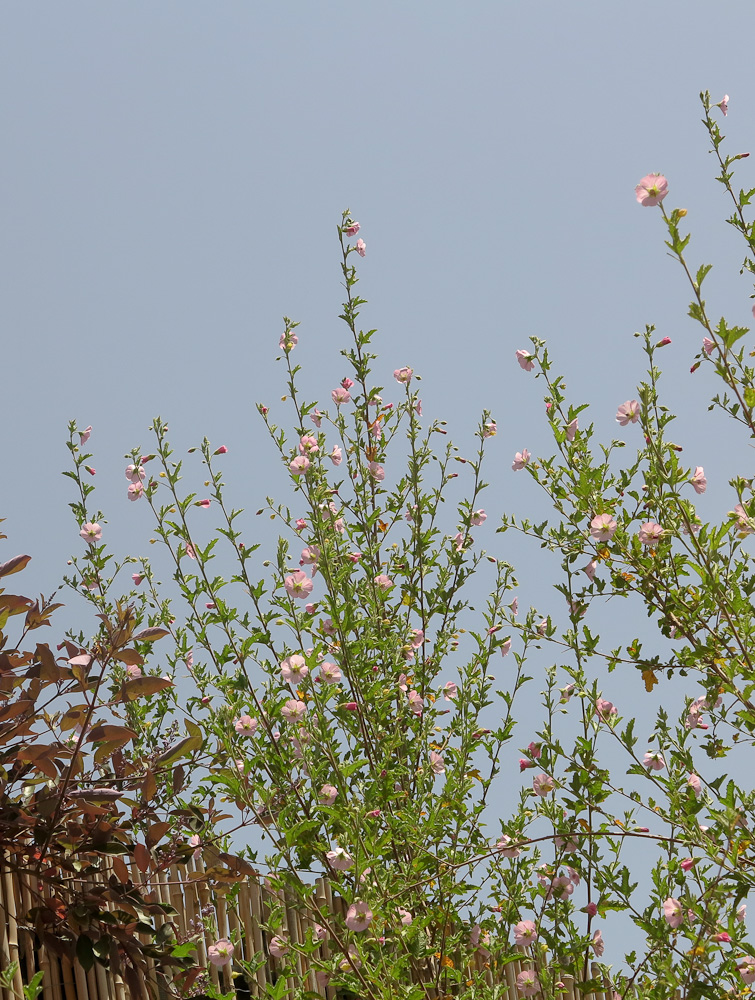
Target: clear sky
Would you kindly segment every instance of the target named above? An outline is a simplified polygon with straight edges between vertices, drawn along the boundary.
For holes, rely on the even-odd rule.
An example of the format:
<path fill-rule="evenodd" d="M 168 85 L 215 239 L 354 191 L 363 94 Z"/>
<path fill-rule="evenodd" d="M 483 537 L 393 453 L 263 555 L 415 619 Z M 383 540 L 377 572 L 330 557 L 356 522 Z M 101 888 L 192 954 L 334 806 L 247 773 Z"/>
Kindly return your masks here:
<path fill-rule="evenodd" d="M 169 422 L 177 452 L 207 437 L 230 448 L 225 465 L 233 503 L 253 511 L 286 486 L 254 403 L 275 404 L 285 387 L 274 362 L 283 313 L 302 322 L 297 353 L 311 397 L 323 398 L 345 373 L 335 224 L 346 206 L 361 223 L 368 256 L 359 265 L 365 325 L 380 328 L 381 382 L 406 363 L 422 375 L 425 414 L 443 418 L 464 450 L 483 406 L 491 408 L 501 430 L 492 447 L 483 545 L 519 565 L 525 601 L 548 611 L 559 597 L 544 592 L 530 548 L 493 533 L 500 510 L 527 514 L 538 501 L 528 477 L 510 471 L 515 450 L 549 451 L 540 387 L 515 364 L 514 354 L 533 335 L 545 337 L 577 403 L 587 399 L 603 440 L 619 434 L 613 415 L 643 375 L 643 358 L 631 334 L 652 322 L 674 341 L 663 355 L 668 401 L 686 414 L 675 432 L 692 465 L 704 464 L 711 486 L 697 506 L 702 516 L 721 517 L 735 502 L 726 480 L 752 460 L 741 440 L 734 451 L 727 424 L 705 412 L 712 385 L 706 374 L 687 372 L 701 337 L 685 314 L 689 295 L 681 271 L 665 256 L 659 214 L 635 204 L 633 186 L 648 172 L 663 171 L 669 179 L 667 206 L 688 208 L 693 263 L 714 262 L 707 289 L 713 315 L 748 324 L 751 288 L 737 273 L 743 251 L 723 219 L 728 211 L 700 121 L 699 91 L 732 96 L 725 128 L 736 152 L 753 143 L 752 4 L 746 0 L 723 5 L 677 0 L 643 6 L 625 3 L 387 2 L 131 2 L 119 5 L 71 0 L 64 4 L 4 4 L 0 7 L 1 273 L 0 416 L 7 446 L 0 487 L 6 555 L 31 553 L 25 589 L 52 591 L 81 542 L 70 512 L 64 441 L 68 419 L 93 427 L 98 505 L 106 511 L 108 536 L 121 554 L 145 552 L 150 525 L 146 506 L 127 502 L 123 455 L 135 445 L 149 450 L 148 424 L 157 413 Z M 741 187 L 753 186 L 753 158 L 740 166 Z"/>

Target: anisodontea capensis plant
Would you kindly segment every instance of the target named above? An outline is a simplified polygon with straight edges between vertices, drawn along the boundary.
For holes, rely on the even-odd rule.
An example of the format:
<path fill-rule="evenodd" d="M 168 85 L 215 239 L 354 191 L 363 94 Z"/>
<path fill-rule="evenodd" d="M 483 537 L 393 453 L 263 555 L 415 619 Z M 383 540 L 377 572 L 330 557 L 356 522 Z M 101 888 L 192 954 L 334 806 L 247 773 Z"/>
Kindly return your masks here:
<path fill-rule="evenodd" d="M 259 543 L 247 544 L 239 509 L 228 507 L 220 464 L 226 448 L 199 447 L 210 496 L 182 491 L 183 460 L 175 460 L 163 421 L 155 420 L 153 453 L 132 452 L 127 472 L 129 498 L 150 505 L 186 611 L 179 613 L 144 562 L 120 602 L 176 640 L 168 676 L 180 678 L 156 706 L 142 701 L 129 706 L 134 755 L 147 752 L 167 720 L 186 718 L 172 760 L 189 759 L 170 835 L 209 852 L 235 845 L 273 884 L 294 893 L 329 942 L 331 959 L 318 962 L 318 982 L 364 997 L 502 997 L 508 963 L 525 960 L 515 988 L 520 995 L 563 996 L 565 975 L 590 980 L 592 960 L 610 956 L 612 987 L 620 997 L 723 996 L 755 980 L 755 952 L 746 937 L 744 902 L 752 883 L 753 794 L 720 772 L 731 742 L 750 749 L 754 724 L 751 652 L 753 574 L 747 540 L 755 528 L 750 474 L 734 480 L 734 509 L 716 524 L 701 524 L 693 500 L 708 486 L 703 468 L 686 466 L 668 431 L 674 415 L 661 403 L 657 354 L 671 343 L 649 327 L 639 336 L 649 361 L 648 378 L 615 414 L 637 452 L 622 464 L 624 440 L 594 447 L 595 425 L 584 423 L 586 404 L 573 405 L 541 339 L 515 353 L 520 368 L 542 380 L 556 453 L 536 460 L 526 448 L 514 455 L 512 469 L 529 475 L 550 498 L 554 517 L 543 525 L 504 514 L 500 530 L 518 530 L 561 557 L 558 605 L 520 614 L 510 563 L 473 545 L 482 522 L 483 466 L 497 424 L 486 411 L 480 416 L 475 457 L 461 459 L 438 421 L 425 424 L 412 368 L 396 368 L 388 389 L 380 385 L 373 332 L 361 330 L 356 260 L 367 252 L 357 223 L 345 212 L 338 229 L 346 297 L 341 315 L 351 339 L 326 403 L 304 400 L 297 379 L 298 324 L 285 318 L 279 343 L 292 413 L 290 430 L 275 424 L 266 405 L 258 408 L 291 484 L 291 500 L 262 508 L 280 527 L 276 556 L 260 577 Z M 658 211 L 694 293 L 690 312 L 706 336 L 692 366 L 726 383 L 712 403 L 752 433 L 755 386 L 740 340 L 747 330 L 710 321 L 699 290 L 709 268 L 690 269 L 680 228 L 685 210 L 666 211 L 669 182 L 651 173 L 635 189 L 639 204 Z M 87 459 L 71 432 L 81 500 L 74 509 L 87 550 L 70 580 L 104 615 L 113 615 L 116 572 L 110 573 L 100 516 L 88 508 Z M 543 718 L 513 773 L 500 754 L 512 742 L 527 658 L 544 647 L 558 658 L 544 673 Z M 608 597 L 641 603 L 663 638 L 655 651 L 634 635 L 606 650 L 589 621 Z M 634 668 L 640 692 L 669 684 L 646 746 L 605 687 L 618 665 Z M 728 157 L 706 93 L 704 118 L 735 212 L 730 221 L 747 242 L 746 269 L 752 271 L 753 228 L 744 215 L 754 191 L 735 193 Z M 273 908 L 267 928 L 293 982 L 298 953 L 311 953 L 316 944 L 282 939 L 280 913 Z M 487 807 L 499 784 L 521 786 L 513 813 L 492 833 Z M 622 957 L 610 923 L 614 910 L 628 915 L 646 946 Z M 443 501 L 459 468 L 470 474 L 468 490 L 449 521 Z M 327 909 L 312 883 L 322 873 L 345 902 L 345 917 Z M 491 584 L 484 610 L 471 608 L 468 583 L 489 567 Z M 221 518 L 217 534 L 203 547 L 196 525 L 209 508 Z M 627 850 L 639 844 L 649 871 L 641 888 Z M 223 546 L 235 562 L 229 575 L 214 572 Z M 242 848 L 252 829 L 264 833 L 264 845 Z M 494 674 L 505 656 L 505 689 L 496 692 Z M 679 677 L 698 682 L 694 692 L 671 685 Z M 230 960 L 224 943 L 212 961 Z"/>

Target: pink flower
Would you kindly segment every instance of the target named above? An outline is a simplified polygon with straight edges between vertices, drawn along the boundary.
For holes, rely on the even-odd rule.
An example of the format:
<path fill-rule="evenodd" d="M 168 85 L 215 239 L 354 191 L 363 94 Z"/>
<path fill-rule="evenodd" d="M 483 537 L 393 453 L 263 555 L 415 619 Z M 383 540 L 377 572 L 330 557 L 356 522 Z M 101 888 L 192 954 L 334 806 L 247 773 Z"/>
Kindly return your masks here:
<path fill-rule="evenodd" d="M 360 230 L 360 224 L 357 222 L 352 222 L 349 226 L 344 227 L 343 231 L 346 236 L 351 237 L 355 236 Z"/>
<path fill-rule="evenodd" d="M 134 665 L 128 665 L 126 669 L 127 676 L 131 679 L 135 679 L 142 676 L 142 671 L 138 665 L 132 664 Z"/>
<path fill-rule="evenodd" d="M 483 437 L 488 438 L 497 435 L 497 425 L 495 421 L 489 421 L 484 425 L 483 432 Z"/>
<path fill-rule="evenodd" d="M 90 424 L 83 432 L 79 432 L 80 439 L 80 443 L 82 446 L 87 443 L 92 431 L 92 427 Z"/>
<path fill-rule="evenodd" d="M 331 866 L 334 870 L 344 871 L 349 869 L 353 866 L 354 861 L 343 848 L 338 847 L 326 853 L 326 858 Z"/>
<path fill-rule="evenodd" d="M 744 923 L 746 916 L 747 903 L 742 903 L 738 909 L 736 913 L 736 920 L 741 923 Z"/>
<path fill-rule="evenodd" d="M 306 456 L 298 456 L 289 464 L 289 469 L 294 476 L 298 476 L 305 473 L 309 470 L 311 464 L 309 460 Z"/>
<path fill-rule="evenodd" d="M 139 586 L 144 578 L 144 576 L 137 573 L 131 574 L 135 586 Z"/>
<path fill-rule="evenodd" d="M 462 532 L 458 532 L 453 538 L 455 550 L 458 552 L 462 550 L 464 545 L 465 537 Z"/>
<path fill-rule="evenodd" d="M 561 696 L 559 700 L 561 704 L 568 703 L 573 695 L 575 688 L 575 684 L 571 683 L 560 689 Z"/>
<path fill-rule="evenodd" d="M 317 569 L 317 564 L 320 557 L 320 551 L 318 546 L 312 545 L 303 549 L 300 558 L 300 566 L 305 565 L 312 565 L 314 568 L 312 574 L 312 576 L 316 575 Z"/>
<path fill-rule="evenodd" d="M 695 773 L 690 773 L 687 783 L 693 790 L 696 797 L 699 798 L 702 791 L 701 779 Z"/>
<path fill-rule="evenodd" d="M 548 774 L 538 774 L 533 780 L 533 789 L 536 795 L 543 796 L 550 794 L 555 788 L 555 781 Z"/>
<path fill-rule="evenodd" d="M 362 553 L 358 551 L 350 553 L 346 556 L 352 563 L 356 564 L 362 557 Z"/>
<path fill-rule="evenodd" d="M 500 648 L 501 650 L 501 654 L 504 658 L 510 652 L 512 644 L 510 637 L 502 643 Z"/>
<path fill-rule="evenodd" d="M 601 931 L 600 930 L 596 930 L 593 936 L 592 943 L 592 947 L 596 956 L 601 957 L 604 952 L 604 943 Z"/>
<path fill-rule="evenodd" d="M 662 754 L 658 751 L 648 750 L 645 754 L 643 760 L 643 767 L 657 771 L 662 770 L 665 766 L 665 761 Z"/>
<path fill-rule="evenodd" d="M 295 523 L 295 527 L 298 533 L 299 532 L 307 528 L 307 523 L 305 519 L 299 518 Z"/>
<path fill-rule="evenodd" d="M 450 681 L 443 686 L 443 696 L 446 701 L 453 701 L 457 698 L 458 692 L 458 688 L 456 682 Z"/>
<path fill-rule="evenodd" d="M 320 676 L 325 683 L 332 684 L 339 682 L 341 679 L 341 669 L 335 664 L 324 660 L 320 665 Z"/>
<path fill-rule="evenodd" d="M 596 702 L 596 712 L 601 719 L 605 722 L 609 721 L 609 719 L 617 714 L 617 708 L 609 701 L 599 698 Z"/>
<path fill-rule="evenodd" d="M 351 398 L 350 394 L 347 390 L 340 386 L 331 391 L 331 396 L 335 404 L 339 406 L 346 403 L 350 402 Z"/>
<path fill-rule="evenodd" d="M 331 806 L 335 802 L 337 795 L 337 789 L 333 786 L 329 784 L 326 784 L 321 787 L 318 798 L 321 804 Z"/>
<path fill-rule="evenodd" d="M 738 961 L 737 968 L 744 983 L 749 985 L 755 981 L 755 958 L 748 956 Z"/>
<path fill-rule="evenodd" d="M 444 759 L 441 755 L 434 751 L 431 751 L 429 755 L 430 761 L 430 770 L 436 775 L 438 775 L 445 772 L 445 764 Z"/>
<path fill-rule="evenodd" d="M 540 992 L 537 976 L 533 970 L 528 969 L 519 973 L 516 979 L 516 988 L 519 995 L 525 997 L 533 996 Z"/>
<path fill-rule="evenodd" d="M 196 848 L 193 853 L 194 858 L 201 856 L 201 838 L 195 834 L 190 838 L 188 842 L 189 846 Z"/>
<path fill-rule="evenodd" d="M 420 648 L 425 640 L 424 630 L 420 629 L 413 629 L 412 632 L 411 646 L 415 649 Z"/>
<path fill-rule="evenodd" d="M 523 469 L 528 463 L 531 456 L 527 449 L 523 449 L 523 452 L 516 452 L 512 466 L 512 470 L 517 471 Z"/>
<path fill-rule="evenodd" d="M 390 589 L 394 585 L 392 580 L 388 576 L 384 574 L 380 574 L 374 578 L 374 582 L 381 590 L 386 591 Z"/>
<path fill-rule="evenodd" d="M 289 950 L 289 945 L 286 938 L 276 935 L 269 940 L 268 949 L 270 954 L 279 959 L 285 957 Z"/>
<path fill-rule="evenodd" d="M 715 346 L 714 341 L 707 337 L 704 337 L 702 344 L 704 350 L 707 355 L 711 354 Z"/>
<path fill-rule="evenodd" d="M 515 944 L 520 947 L 525 947 L 533 943 L 537 940 L 538 936 L 535 923 L 531 920 L 522 920 L 514 926 Z"/>
<path fill-rule="evenodd" d="M 407 385 L 409 384 L 413 375 L 413 370 L 409 367 L 404 367 L 393 371 L 393 375 L 397 382 Z"/>
<path fill-rule="evenodd" d="M 405 909 L 399 907 L 397 911 L 402 925 L 407 926 L 411 924 L 413 920 L 413 917 L 411 913 Z"/>
<path fill-rule="evenodd" d="M 306 706 L 304 702 L 294 699 L 288 699 L 281 709 L 281 715 L 286 719 L 290 721 L 298 721 L 302 718 L 306 711 Z"/>
<path fill-rule="evenodd" d="M 195 503 L 195 506 L 201 507 L 205 509 L 209 509 L 211 505 L 211 499 L 203 499 Z"/>
<path fill-rule="evenodd" d="M 598 905 L 594 902 L 590 902 L 585 906 L 584 910 L 589 916 L 593 917 L 597 915 L 598 911 Z"/>
<path fill-rule="evenodd" d="M 383 481 L 385 477 L 385 472 L 383 467 L 375 461 L 369 463 L 368 470 L 373 479 L 379 482 Z"/>
<path fill-rule="evenodd" d="M 537 765 L 532 761 L 531 761 L 526 758 L 519 758 L 519 765 L 520 773 L 526 769 L 535 767 Z"/>
<path fill-rule="evenodd" d="M 86 522 L 80 530 L 80 536 L 90 544 L 100 541 L 102 536 L 102 529 L 98 523 L 94 522 Z"/>
<path fill-rule="evenodd" d="M 408 692 L 407 696 L 411 711 L 418 717 L 422 715 L 423 711 L 423 700 L 420 694 L 417 691 L 413 690 Z"/>
<path fill-rule="evenodd" d="M 415 410 L 418 416 L 422 417 L 422 401 L 417 399 L 417 403 L 415 405 Z"/>
<path fill-rule="evenodd" d="M 515 858 L 521 854 L 520 848 L 509 846 L 511 843 L 511 837 L 507 835 L 503 835 L 497 842 L 495 846 L 504 857 Z"/>
<path fill-rule="evenodd" d="M 683 921 L 684 914 L 682 906 L 679 900 L 669 897 L 663 904 L 663 909 L 664 917 L 671 928 L 676 929 L 680 926 Z"/>
<path fill-rule="evenodd" d="M 365 257 L 366 253 L 366 244 L 362 239 L 358 239 L 355 247 L 357 252 L 361 257 Z"/>
<path fill-rule="evenodd" d="M 654 206 L 662 202 L 668 192 L 668 183 L 666 178 L 660 174 L 650 174 L 645 176 L 635 188 L 636 196 L 636 200 L 642 205 L 648 207 Z"/>
<path fill-rule="evenodd" d="M 129 482 L 135 483 L 145 479 L 145 471 L 142 465 L 137 466 L 131 464 L 126 467 L 125 474 Z"/>
<path fill-rule="evenodd" d="M 340 465 L 343 457 L 341 448 L 336 444 L 328 456 L 332 462 L 334 466 Z"/>
<path fill-rule="evenodd" d="M 578 427 L 578 418 L 574 418 L 566 427 L 566 438 L 569 442 L 573 442 L 575 438 Z"/>
<path fill-rule="evenodd" d="M 680 862 L 680 866 L 683 871 L 687 872 L 692 869 L 695 863 L 694 859 L 690 858 L 686 858 Z"/>
<path fill-rule="evenodd" d="M 724 932 L 719 932 L 711 936 L 710 940 L 719 943 L 731 943 L 731 938 L 728 932 L 722 931 Z"/>
<path fill-rule="evenodd" d="M 611 539 L 617 528 L 617 523 L 611 514 L 606 513 L 595 516 L 590 523 L 590 533 L 593 538 L 599 541 L 606 541 Z"/>
<path fill-rule="evenodd" d="M 707 486 L 707 480 L 705 476 L 703 467 L 697 466 L 690 481 L 696 493 L 701 494 L 705 493 Z"/>
<path fill-rule="evenodd" d="M 738 532 L 745 534 L 749 534 L 755 532 L 755 528 L 752 521 L 747 514 L 742 504 L 737 504 L 732 513 L 738 517 L 737 528 Z"/>
<path fill-rule="evenodd" d="M 236 720 L 234 727 L 237 733 L 244 736 L 254 736 L 255 733 L 258 727 L 258 720 L 255 718 L 248 715 L 243 715 Z"/>
<path fill-rule="evenodd" d="M 192 559 L 196 559 L 196 556 L 194 548 L 192 544 L 188 542 L 184 544 L 185 546 L 186 555 Z"/>
<path fill-rule="evenodd" d="M 541 749 L 541 744 L 540 744 L 531 741 L 527 748 L 527 749 L 534 760 L 540 759 L 542 754 Z"/>
<path fill-rule="evenodd" d="M 207 952 L 208 959 L 214 966 L 221 967 L 231 963 L 234 952 L 234 947 L 232 943 L 226 939 L 221 939 L 208 947 Z"/>
<path fill-rule="evenodd" d="M 287 353 L 293 350 L 298 343 L 298 336 L 292 331 L 284 331 L 281 335 L 279 341 L 279 349 Z"/>
<path fill-rule="evenodd" d="M 672 341 L 670 337 L 666 336 L 656 343 L 656 348 L 659 348 L 670 345 Z"/>
<path fill-rule="evenodd" d="M 367 929 L 373 920 L 373 914 L 367 903 L 361 901 L 351 904 L 348 910 L 345 919 L 346 927 L 353 931 L 359 932 Z"/>
<path fill-rule="evenodd" d="M 625 426 L 630 423 L 635 423 L 639 420 L 640 412 L 640 403 L 636 400 L 629 400 L 619 406 L 616 415 L 616 420 L 621 426 Z"/>
<path fill-rule="evenodd" d="M 662 527 L 656 522 L 648 521 L 641 525 L 638 535 L 640 542 L 646 545 L 652 545 L 660 540 L 664 533 Z"/>
<path fill-rule="evenodd" d="M 313 589 L 313 583 L 302 570 L 298 570 L 284 579 L 284 586 L 287 593 L 292 597 L 299 599 L 305 599 L 309 596 Z"/>
<path fill-rule="evenodd" d="M 727 116 L 728 110 L 729 95 L 724 95 L 723 100 L 716 105 L 721 109 L 724 116 Z"/>
<path fill-rule="evenodd" d="M 143 483 L 139 482 L 133 482 L 128 486 L 127 493 L 129 501 L 137 501 L 143 495 L 144 489 Z"/>
<path fill-rule="evenodd" d="M 470 524 L 473 526 L 478 526 L 484 523 L 487 518 L 487 515 L 484 509 L 479 509 L 481 510 L 473 511 L 470 517 Z"/>
<path fill-rule="evenodd" d="M 530 371 L 535 368 L 534 361 L 532 360 L 533 356 L 529 351 L 522 349 L 516 351 L 515 356 L 521 368 L 526 371 Z"/>
<path fill-rule="evenodd" d="M 92 476 L 96 476 L 96 471 L 93 467 L 89 466 L 84 466 L 84 467 L 88 473 Z"/>
<path fill-rule="evenodd" d="M 222 445 L 218 447 L 213 454 L 216 455 L 227 454 L 228 450 L 227 446 L 223 445 Z"/>
<path fill-rule="evenodd" d="M 309 669 L 304 659 L 301 655 L 295 654 L 284 659 L 280 664 L 282 677 L 284 681 L 290 684 L 296 685 L 308 675 Z"/>
<path fill-rule="evenodd" d="M 348 391 L 355 385 L 354 381 L 348 377 L 344 377 L 341 381 L 341 386 Z"/>
<path fill-rule="evenodd" d="M 319 445 L 317 439 L 311 435 L 303 435 L 300 439 L 298 449 L 301 455 L 315 455 L 319 450 Z"/>
<path fill-rule="evenodd" d="M 582 571 L 587 575 L 588 579 L 592 582 L 594 579 L 597 567 L 597 560 L 592 559 L 586 566 L 582 567 Z"/>

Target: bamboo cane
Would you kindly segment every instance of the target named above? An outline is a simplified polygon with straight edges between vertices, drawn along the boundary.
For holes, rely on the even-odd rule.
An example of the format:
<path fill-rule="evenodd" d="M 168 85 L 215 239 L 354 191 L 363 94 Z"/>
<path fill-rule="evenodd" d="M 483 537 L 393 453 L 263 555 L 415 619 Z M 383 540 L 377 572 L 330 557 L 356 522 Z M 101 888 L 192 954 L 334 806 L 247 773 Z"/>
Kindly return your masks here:
<path fill-rule="evenodd" d="M 8 952 L 11 962 L 17 963 L 13 984 L 13 988 L 19 995 L 23 995 L 23 983 L 21 969 L 21 956 L 18 935 L 18 924 L 15 894 L 8 860 L 0 854 L 1 861 L 0 865 L 4 886 L 3 894 L 4 898 L 5 917 L 7 921 Z"/>

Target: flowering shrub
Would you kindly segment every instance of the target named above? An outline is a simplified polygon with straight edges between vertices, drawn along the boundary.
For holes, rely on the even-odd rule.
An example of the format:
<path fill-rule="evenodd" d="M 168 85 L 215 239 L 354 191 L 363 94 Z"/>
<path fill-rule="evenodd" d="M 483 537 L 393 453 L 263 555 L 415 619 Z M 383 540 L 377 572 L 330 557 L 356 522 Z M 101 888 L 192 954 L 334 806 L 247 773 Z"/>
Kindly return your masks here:
<path fill-rule="evenodd" d="M 42 715 L 16 707 L 51 682 L 58 700 L 76 693 L 82 703 L 49 718 L 51 732 L 82 726 L 73 751 L 60 738 L 41 754 L 33 728 L 13 732 L 22 749 L 2 765 L 32 785 L 31 799 L 14 798 L 45 857 L 54 843 L 61 866 L 72 849 L 61 833 L 64 814 L 88 837 L 101 827 L 146 869 L 203 851 L 231 906 L 240 881 L 258 871 L 309 916 L 316 930 L 297 942 L 283 933 L 282 902 L 266 918 L 267 949 L 299 996 L 309 996 L 299 963 L 327 940 L 330 959 L 317 958 L 317 983 L 361 997 L 500 997 L 511 961 L 528 959 L 514 986 L 521 996 L 560 997 L 564 977 L 589 978 L 592 960 L 611 957 L 604 970 L 618 996 L 725 996 L 755 981 L 755 950 L 746 938 L 744 901 L 752 884 L 753 794 L 718 773 L 729 749 L 722 734 L 749 748 L 755 728 L 752 595 L 755 583 L 746 537 L 755 530 L 755 502 L 749 473 L 734 481 L 733 511 L 712 525 L 699 522 L 693 499 L 708 487 L 703 467 L 687 467 L 668 432 L 673 416 L 661 402 L 656 351 L 671 344 L 648 327 L 641 338 L 650 368 L 635 398 L 617 405 L 616 420 L 636 452 L 623 466 L 617 460 L 623 440 L 595 448 L 585 404 L 572 404 L 542 340 L 515 351 L 521 377 L 540 378 L 556 453 L 537 459 L 524 447 L 512 462 L 552 500 L 553 519 L 540 525 L 505 514 L 498 531 L 518 531 L 560 556 L 559 608 L 520 612 L 512 566 L 476 548 L 475 530 L 492 515 L 481 506 L 487 450 L 498 427 L 488 411 L 481 413 L 474 456 L 459 457 L 439 421 L 424 424 L 414 369 L 397 366 L 389 388 L 380 385 L 372 332 L 360 329 L 355 259 L 367 254 L 358 223 L 345 212 L 339 227 L 348 347 L 327 406 L 301 397 L 294 358 L 297 324 L 285 318 L 279 342 L 293 417 L 291 431 L 274 424 L 265 405 L 258 408 L 291 485 L 291 499 L 263 507 L 280 528 L 275 560 L 257 565 L 258 544 L 247 544 L 239 510 L 228 506 L 218 459 L 228 451 L 204 441 L 199 449 L 210 497 L 185 492 L 163 421 L 155 419 L 153 453 L 133 452 L 127 471 L 129 499 L 149 506 L 181 599 L 169 599 L 144 561 L 124 595 L 117 580 L 132 558 L 113 563 L 102 514 L 90 509 L 88 430 L 69 439 L 79 497 L 73 506 L 84 548 L 67 583 L 87 596 L 103 623 L 93 644 L 68 642 L 64 667 L 37 647 L 21 685 L 8 682 L 0 723 Z M 680 226 L 686 211 L 665 209 L 674 187 L 660 174 L 648 174 L 635 189 L 638 203 L 657 212 L 694 293 L 689 312 L 705 333 L 691 371 L 703 366 L 724 385 L 711 402 L 755 437 L 755 375 L 740 344 L 746 329 L 710 320 L 700 290 L 710 266 L 692 272 Z M 514 812 L 493 832 L 484 824 L 496 783 L 517 777 L 512 743 L 528 657 L 545 646 L 557 650 L 560 664 L 544 671 L 543 719 L 518 761 L 526 781 Z M 646 692 L 679 676 L 697 685 L 679 700 L 671 684 L 646 748 L 612 697 L 610 674 L 620 664 Z M 655 652 L 630 636 L 609 650 L 589 622 L 594 605 L 630 597 L 641 602 L 663 637 Z M 735 193 L 731 168 L 746 153 L 726 157 L 708 94 L 702 104 L 722 183 L 736 205 L 730 221 L 746 241 L 745 269 L 755 273 L 755 233 L 744 213 L 755 191 Z M 620 955 L 611 912 L 627 913 L 645 939 L 645 952 Z M 96 809 L 68 792 L 83 783 L 83 742 L 95 744 Z M 142 961 L 116 933 L 97 926 L 90 941 L 94 959 L 104 960 L 112 937 L 130 968 Z M 151 640 L 171 634 L 166 679 L 146 670 Z M 639 888 L 624 848 L 638 841 L 652 862 L 648 883 Z M 215 511 L 221 523 L 209 544 L 201 545 L 193 508 Z M 443 502 L 459 469 L 470 474 L 466 496 L 449 515 Z M 489 567 L 490 589 L 484 607 L 470 605 L 469 580 Z M 234 941 L 221 938 L 207 952 L 213 966 L 234 963 Z M 605 762 L 606 745 L 624 762 L 630 782 L 615 780 Z M 324 873 L 341 904 L 317 894 L 314 879 Z M 172 950 L 177 966 L 190 955 L 183 943 Z M 507 680 L 498 691 L 494 674 L 504 663 Z M 234 565 L 222 576 L 214 567 L 230 556 Z M 102 806 L 104 783 L 119 793 Z"/>

